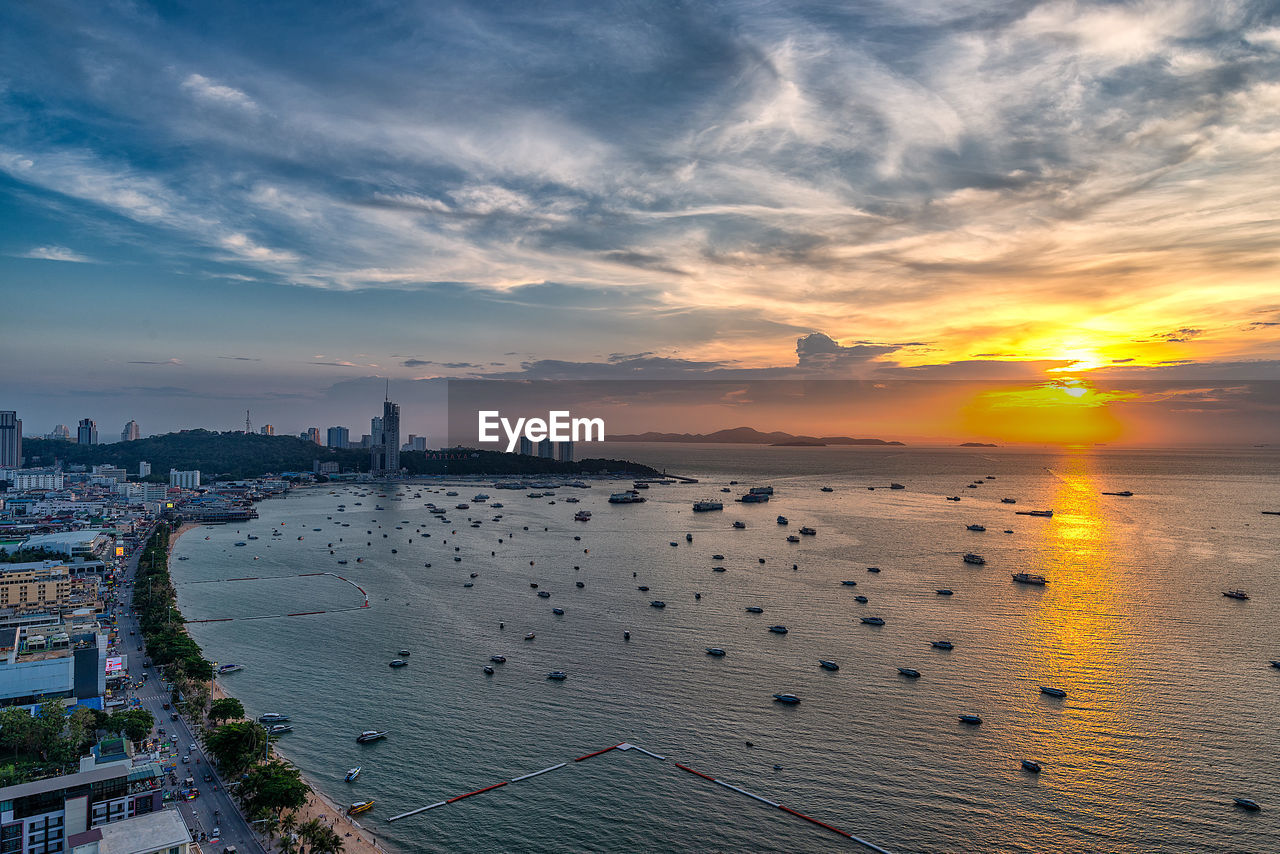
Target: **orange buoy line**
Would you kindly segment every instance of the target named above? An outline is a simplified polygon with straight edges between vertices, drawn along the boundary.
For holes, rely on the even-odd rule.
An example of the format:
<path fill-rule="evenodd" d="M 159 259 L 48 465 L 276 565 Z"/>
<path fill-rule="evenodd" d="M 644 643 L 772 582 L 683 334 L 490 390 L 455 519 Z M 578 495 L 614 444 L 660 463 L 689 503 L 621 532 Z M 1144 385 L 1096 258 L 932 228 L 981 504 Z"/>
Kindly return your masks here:
<path fill-rule="evenodd" d="M 799 818 L 851 840 L 878 854 L 893 854 L 887 850 L 849 832 L 709 775 L 677 762 L 673 762 L 675 767 Z M 504 781 L 461 795 L 408 811 L 389 818 L 390 823 L 479 794 L 503 787 L 511 783 L 529 779 L 567 766 L 569 762 L 562 762 L 543 769 Z M 623 742 L 574 758 L 574 763 L 600 756 L 613 750 L 626 751 L 634 750 L 665 762 L 665 757 L 628 742 Z"/>

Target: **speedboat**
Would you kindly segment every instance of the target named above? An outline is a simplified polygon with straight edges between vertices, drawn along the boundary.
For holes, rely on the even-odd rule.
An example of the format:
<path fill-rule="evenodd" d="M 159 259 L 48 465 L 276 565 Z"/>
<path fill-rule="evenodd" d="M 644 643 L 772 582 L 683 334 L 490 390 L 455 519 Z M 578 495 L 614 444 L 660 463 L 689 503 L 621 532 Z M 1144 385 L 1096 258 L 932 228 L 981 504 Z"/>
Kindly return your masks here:
<path fill-rule="evenodd" d="M 786 627 L 782 625 L 773 625 L 775 626 L 770 626 L 768 630 L 771 632 L 779 634 L 787 634 L 788 631 Z"/>
<path fill-rule="evenodd" d="M 1040 763 L 1031 760 L 1023 759 L 1021 762 L 1021 767 L 1025 770 L 1034 773 L 1039 773 L 1042 769 Z"/>
<path fill-rule="evenodd" d="M 348 807 L 347 812 L 348 815 L 356 815 L 370 810 L 374 805 L 374 801 L 371 800 L 367 801 L 361 801 L 353 803 Z"/>
<path fill-rule="evenodd" d="M 820 491 L 825 492 L 834 492 L 833 488 L 828 486 L 823 486 L 825 487 L 821 487 Z"/>
<path fill-rule="evenodd" d="M 984 557 L 974 553 L 967 553 L 963 555 L 962 559 L 965 563 L 977 565 L 984 565 L 986 562 Z"/>
<path fill-rule="evenodd" d="M 905 676 L 912 678 L 919 678 L 921 674 L 918 670 L 910 668 L 899 667 L 897 669 L 899 674 Z"/>
<path fill-rule="evenodd" d="M 967 724 L 978 725 L 983 722 L 981 716 L 974 714 L 962 714 L 958 716 L 959 721 Z"/>
<path fill-rule="evenodd" d="M 1008 504 L 1016 504 L 1016 499 L 1007 497 L 1001 499 L 1001 503 Z"/>
<path fill-rule="evenodd" d="M 776 518 L 777 524 L 782 525 L 789 525 L 789 520 L 784 516 L 780 515 Z"/>
<path fill-rule="evenodd" d="M 672 547 L 678 547 L 678 543 L 675 541 L 670 541 L 669 545 Z"/>
<path fill-rule="evenodd" d="M 736 529 L 745 529 L 746 525 L 744 521 L 738 520 L 733 522 L 732 527 Z"/>
<path fill-rule="evenodd" d="M 278 724 L 270 727 L 269 731 L 269 735 L 280 735 L 292 731 L 293 728 L 291 724 Z"/>
<path fill-rule="evenodd" d="M 556 670 L 547 674 L 547 679 L 557 681 L 562 681 L 567 679 L 567 675 L 564 671 Z"/>
<path fill-rule="evenodd" d="M 563 616 L 565 612 L 562 608 L 553 608 L 553 614 L 560 616 Z"/>
<path fill-rule="evenodd" d="M 712 560 L 717 561 L 721 561 L 725 560 L 725 556 L 721 554 L 716 554 L 712 556 Z"/>
<path fill-rule="evenodd" d="M 784 704 L 797 704 L 801 701 L 798 697 L 792 694 L 781 693 L 773 695 L 775 701 Z"/>
<path fill-rule="evenodd" d="M 487 675 L 492 675 L 495 673 L 495 669 L 490 665 L 485 665 L 483 668 L 483 672 Z"/>
<path fill-rule="evenodd" d="M 818 659 L 818 663 L 821 668 L 832 671 L 837 671 L 840 669 L 838 664 L 834 661 Z"/>
<path fill-rule="evenodd" d="M 862 623 L 875 626 L 881 626 L 885 625 L 885 621 L 881 618 L 877 617 L 864 617 L 860 619 Z"/>
<path fill-rule="evenodd" d="M 1249 600 L 1250 598 L 1248 594 L 1242 589 L 1232 589 L 1223 593 L 1223 596 L 1234 599 L 1241 600 Z"/>
<path fill-rule="evenodd" d="M 388 731 L 365 730 L 355 738 L 358 743 L 367 743 L 386 738 Z"/>
<path fill-rule="evenodd" d="M 982 532 L 986 530 L 984 526 L 980 524 L 971 524 L 966 526 L 967 530 L 971 531 Z"/>
<path fill-rule="evenodd" d="M 642 586 L 637 586 L 637 590 L 643 592 L 648 592 L 650 588 L 647 586 Z"/>
<path fill-rule="evenodd" d="M 1261 810 L 1261 806 L 1254 800 L 1248 798 L 1234 797 L 1233 801 L 1235 805 L 1240 807 L 1249 811 L 1257 811 Z"/>
<path fill-rule="evenodd" d="M 532 641 L 535 637 L 535 632 L 528 632 L 524 637 L 524 641 Z"/>
<path fill-rule="evenodd" d="M 536 595 L 540 598 L 550 598 L 551 594 L 547 591 L 539 591 Z"/>
<path fill-rule="evenodd" d="M 711 648 L 706 648 L 707 654 L 716 657 L 722 657 L 726 655 L 725 649 L 714 647 Z"/>
<path fill-rule="evenodd" d="M 506 663 L 506 657 L 499 654 L 495 654 L 490 657 L 490 661 L 497 663 Z"/>
<path fill-rule="evenodd" d="M 721 573 L 726 572 L 726 568 L 722 566 L 713 567 L 713 572 L 719 572 Z"/>
<path fill-rule="evenodd" d="M 851 580 L 845 580 L 840 583 L 844 586 L 856 586 L 858 582 Z"/>
<path fill-rule="evenodd" d="M 362 771 L 362 767 L 358 766 L 350 769 L 346 774 L 344 778 L 346 782 L 354 782 L 358 777 Z"/>
<path fill-rule="evenodd" d="M 943 640 L 941 641 L 932 641 L 931 644 L 934 648 L 945 650 L 950 650 L 954 648 L 954 644 L 949 641 Z"/>
<path fill-rule="evenodd" d="M 389 666 L 393 668 L 398 668 L 402 667 L 407 666 L 407 662 L 402 659 L 395 659 L 389 662 Z"/>
<path fill-rule="evenodd" d="M 276 713 L 267 713 L 259 717 L 259 722 L 264 723 L 277 723 L 290 721 L 290 719 L 287 715 Z"/>
<path fill-rule="evenodd" d="M 866 571 L 870 573 L 880 573 L 881 569 L 876 566 L 869 566 Z"/>
<path fill-rule="evenodd" d="M 953 595 L 953 591 L 951 589 L 943 588 L 936 590 L 936 594 L 939 595 L 948 596 Z"/>
<path fill-rule="evenodd" d="M 218 674 L 221 675 L 238 671 L 243 669 L 243 665 L 237 664 L 226 664 L 218 667 Z"/>
<path fill-rule="evenodd" d="M 1046 695 L 1057 698 L 1062 698 L 1066 697 L 1066 692 L 1057 688 L 1045 686 L 1040 686 L 1040 691 Z"/>
<path fill-rule="evenodd" d="M 651 607 L 661 609 L 666 607 L 666 603 L 661 600 L 652 600 L 650 603 Z"/>
<path fill-rule="evenodd" d="M 745 608 L 746 612 L 753 613 L 763 613 L 763 608 L 758 606 L 749 606 Z"/>
<path fill-rule="evenodd" d="M 1021 572 L 1012 574 L 1012 578 L 1015 582 L 1032 585 L 1041 586 L 1047 585 L 1047 581 L 1042 575 Z"/>
<path fill-rule="evenodd" d="M 864 595 L 859 595 L 854 597 L 854 601 L 865 604 L 870 600 Z"/>

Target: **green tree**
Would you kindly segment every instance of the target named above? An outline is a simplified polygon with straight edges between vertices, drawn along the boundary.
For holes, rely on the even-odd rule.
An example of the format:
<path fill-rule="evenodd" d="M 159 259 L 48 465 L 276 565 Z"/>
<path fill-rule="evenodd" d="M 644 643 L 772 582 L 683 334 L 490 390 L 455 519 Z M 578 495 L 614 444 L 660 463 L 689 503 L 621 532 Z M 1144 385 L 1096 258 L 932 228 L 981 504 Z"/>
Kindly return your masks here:
<path fill-rule="evenodd" d="M 114 713 L 110 716 L 106 729 L 111 732 L 122 734 L 131 741 L 138 742 L 144 739 L 151 730 L 155 723 L 153 715 L 144 709 L 132 709 Z"/>
<path fill-rule="evenodd" d="M 249 814 L 263 816 L 273 814 L 279 819 L 285 810 L 297 809 L 306 803 L 310 788 L 302 781 L 298 769 L 280 761 L 271 761 L 254 767 L 244 778 L 239 788 L 239 796 Z"/>
<path fill-rule="evenodd" d="M 268 732 L 259 724 L 246 721 L 224 723 L 204 737 L 207 750 L 226 774 L 232 775 L 241 773 L 263 754 Z"/>
<path fill-rule="evenodd" d="M 50 699 L 42 703 L 34 717 L 34 747 L 43 759 L 58 759 L 63 739 L 63 733 L 66 726 L 66 709 L 60 700 Z"/>
<path fill-rule="evenodd" d="M 35 736 L 35 721 L 27 711 L 18 707 L 7 707 L 0 710 L 0 749 L 16 757 L 21 753 L 28 753 L 33 747 Z"/>
<path fill-rule="evenodd" d="M 68 740 L 74 756 L 83 755 L 96 740 L 98 716 L 97 710 L 82 706 L 75 709 L 68 720 Z"/>
<path fill-rule="evenodd" d="M 217 723 L 245 718 L 245 711 L 242 704 L 238 699 L 231 697 L 214 700 L 211 705 L 208 716 L 210 720 Z"/>

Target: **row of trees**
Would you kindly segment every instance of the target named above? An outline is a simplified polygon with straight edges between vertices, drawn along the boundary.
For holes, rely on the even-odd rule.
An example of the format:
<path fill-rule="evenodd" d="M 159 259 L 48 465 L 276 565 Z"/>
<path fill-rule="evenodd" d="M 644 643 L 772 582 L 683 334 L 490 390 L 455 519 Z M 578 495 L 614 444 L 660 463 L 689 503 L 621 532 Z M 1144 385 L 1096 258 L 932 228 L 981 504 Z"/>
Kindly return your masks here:
<path fill-rule="evenodd" d="M 84 707 L 78 708 L 68 716 L 61 700 L 47 700 L 33 715 L 19 707 L 0 708 L 0 754 L 9 762 L 0 765 L 0 785 L 10 785 L 42 777 L 72 772 L 78 767 L 78 761 L 102 736 L 119 735 L 136 742 L 145 738 L 154 724 L 154 718 L 149 712 L 139 709 L 119 711 L 112 714 Z"/>
<path fill-rule="evenodd" d="M 140 557 L 135 582 L 133 603 L 149 656 L 156 665 L 163 668 L 167 677 L 180 693 L 197 684 L 208 682 L 213 676 L 212 664 L 203 657 L 201 649 L 186 631 L 183 617 L 176 604 L 176 593 L 168 569 L 168 549 L 170 534 L 168 527 L 162 524 L 147 542 Z"/>

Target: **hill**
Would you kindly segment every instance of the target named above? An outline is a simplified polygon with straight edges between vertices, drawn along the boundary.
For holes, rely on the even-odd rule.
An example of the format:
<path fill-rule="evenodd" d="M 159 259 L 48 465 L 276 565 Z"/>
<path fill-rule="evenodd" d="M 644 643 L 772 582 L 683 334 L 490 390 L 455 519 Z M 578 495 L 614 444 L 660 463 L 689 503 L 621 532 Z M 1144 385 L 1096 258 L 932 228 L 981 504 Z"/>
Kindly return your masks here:
<path fill-rule="evenodd" d="M 247 478 L 283 472 L 312 472 L 314 462 L 337 462 L 342 469 L 366 473 L 370 468 L 370 455 L 367 449 L 331 449 L 291 436 L 270 436 L 196 429 L 113 444 L 83 445 L 59 440 L 23 439 L 29 466 L 51 465 L 58 459 L 65 465 L 117 465 L 135 474 L 141 461 L 149 462 L 154 470 L 151 480 L 167 481 L 169 469 L 201 471 L 205 480 Z M 646 475 L 658 474 L 653 468 L 622 460 L 587 459 L 570 463 L 498 452 L 469 450 L 445 452 L 401 452 L 401 465 L 411 474 L 568 474 L 626 470 Z"/>

